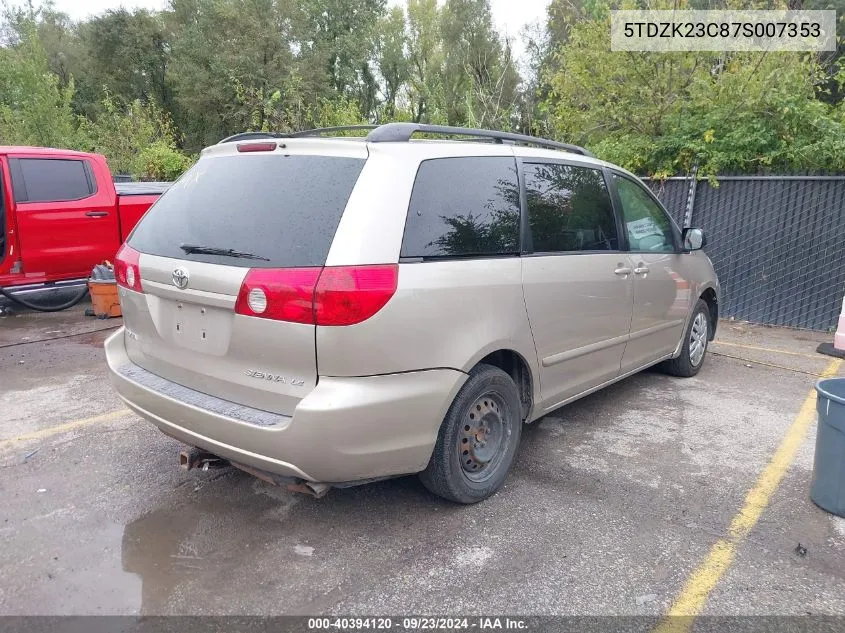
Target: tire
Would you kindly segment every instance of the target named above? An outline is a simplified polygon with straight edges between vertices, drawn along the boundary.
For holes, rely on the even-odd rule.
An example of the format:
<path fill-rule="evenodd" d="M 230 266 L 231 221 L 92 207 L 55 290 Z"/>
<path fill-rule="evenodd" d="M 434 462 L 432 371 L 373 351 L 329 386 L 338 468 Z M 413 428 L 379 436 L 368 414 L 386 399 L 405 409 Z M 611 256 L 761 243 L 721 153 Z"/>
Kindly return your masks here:
<path fill-rule="evenodd" d="M 76 305 L 88 294 L 89 290 L 86 283 L 82 288 L 74 297 L 65 301 L 60 303 L 44 304 L 33 302 L 15 295 L 12 291 L 0 287 L 0 294 L 9 300 L 33 311 L 46 312 L 57 312 L 67 309 Z"/>
<path fill-rule="evenodd" d="M 493 495 L 503 484 L 514 461 L 522 429 L 520 393 L 509 375 L 497 367 L 480 363 L 470 372 L 469 377 L 456 396 L 450 407 L 440 428 L 437 441 L 428 466 L 419 476 L 424 486 L 434 494 L 454 502 L 466 504 L 476 503 Z"/>
<path fill-rule="evenodd" d="M 711 327 L 709 306 L 700 298 L 697 302 L 685 332 L 680 355 L 676 358 L 666 361 L 661 365 L 661 369 L 671 375 L 679 377 L 691 377 L 696 375 L 704 364 Z"/>

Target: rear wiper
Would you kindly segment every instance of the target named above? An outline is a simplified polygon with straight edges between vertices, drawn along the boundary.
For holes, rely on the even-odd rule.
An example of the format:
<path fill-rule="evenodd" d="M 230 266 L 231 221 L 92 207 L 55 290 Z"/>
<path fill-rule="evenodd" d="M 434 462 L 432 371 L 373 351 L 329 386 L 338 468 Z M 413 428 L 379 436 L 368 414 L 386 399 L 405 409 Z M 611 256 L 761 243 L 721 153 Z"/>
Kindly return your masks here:
<path fill-rule="evenodd" d="M 270 261 L 270 259 L 251 253 L 243 252 L 239 252 L 232 249 L 225 249 L 216 247 L 185 244 L 181 244 L 180 247 L 186 254 L 202 254 L 222 256 L 236 258 L 252 259 L 257 260 Z"/>

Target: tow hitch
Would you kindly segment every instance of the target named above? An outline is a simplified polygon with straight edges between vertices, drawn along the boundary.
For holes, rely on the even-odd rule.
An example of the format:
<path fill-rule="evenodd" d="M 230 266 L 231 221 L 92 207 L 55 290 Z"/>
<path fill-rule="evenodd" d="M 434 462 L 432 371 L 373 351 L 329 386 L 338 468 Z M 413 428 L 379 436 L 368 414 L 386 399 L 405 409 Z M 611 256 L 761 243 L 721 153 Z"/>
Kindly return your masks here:
<path fill-rule="evenodd" d="M 197 468 L 206 471 L 210 468 L 221 468 L 229 465 L 229 462 L 209 452 L 196 448 L 188 450 L 184 450 L 179 453 L 179 457 L 180 467 L 185 470 L 190 470 Z"/>

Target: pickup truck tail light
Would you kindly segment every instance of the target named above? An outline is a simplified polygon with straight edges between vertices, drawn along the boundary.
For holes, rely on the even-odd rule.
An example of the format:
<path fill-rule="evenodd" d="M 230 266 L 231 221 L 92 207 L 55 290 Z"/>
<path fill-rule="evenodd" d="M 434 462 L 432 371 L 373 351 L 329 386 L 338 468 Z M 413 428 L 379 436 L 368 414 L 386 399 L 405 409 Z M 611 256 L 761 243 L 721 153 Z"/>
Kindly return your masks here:
<path fill-rule="evenodd" d="M 140 267 L 139 266 L 140 256 L 139 252 L 124 244 L 121 247 L 116 256 L 114 268 L 116 281 L 118 285 L 138 292 L 143 292 L 141 281 Z"/>
<path fill-rule="evenodd" d="M 326 267 L 322 268 L 250 269 L 241 286 L 235 309 L 236 313 L 254 317 L 327 326 L 340 326 L 360 323 L 370 318 L 383 308 L 395 293 L 398 282 L 398 264 L 386 265 Z"/>

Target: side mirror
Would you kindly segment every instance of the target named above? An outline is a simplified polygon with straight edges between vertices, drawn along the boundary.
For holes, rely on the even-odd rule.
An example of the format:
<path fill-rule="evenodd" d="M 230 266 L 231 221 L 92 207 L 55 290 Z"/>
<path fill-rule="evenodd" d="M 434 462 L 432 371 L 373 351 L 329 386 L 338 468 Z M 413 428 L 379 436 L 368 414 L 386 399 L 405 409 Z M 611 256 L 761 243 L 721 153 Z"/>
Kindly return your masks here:
<path fill-rule="evenodd" d="M 702 229 L 698 228 L 686 228 L 683 232 L 683 236 L 684 250 L 689 251 L 701 250 L 707 243 L 705 235 Z"/>

